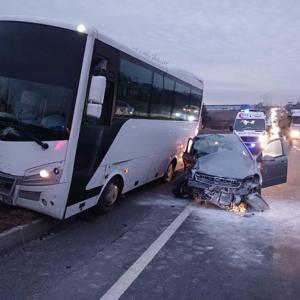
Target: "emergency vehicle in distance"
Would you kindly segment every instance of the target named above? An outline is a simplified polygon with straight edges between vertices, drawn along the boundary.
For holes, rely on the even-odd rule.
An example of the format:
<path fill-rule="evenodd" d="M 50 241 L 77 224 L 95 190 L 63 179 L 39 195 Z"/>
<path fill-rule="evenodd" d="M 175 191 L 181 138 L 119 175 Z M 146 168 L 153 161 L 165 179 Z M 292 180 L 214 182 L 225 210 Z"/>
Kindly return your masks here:
<path fill-rule="evenodd" d="M 240 136 L 244 143 L 251 152 L 253 154 L 258 154 L 265 147 L 269 140 L 269 136 L 266 129 L 266 115 L 262 112 L 256 112 L 246 110 L 248 111 L 242 111 L 238 113 L 235 120 L 233 129 L 236 134 Z"/>
<path fill-rule="evenodd" d="M 291 131 L 291 135 L 290 135 L 292 139 L 300 139 L 300 109 L 292 109 L 291 112 L 292 120 L 290 129 Z"/>

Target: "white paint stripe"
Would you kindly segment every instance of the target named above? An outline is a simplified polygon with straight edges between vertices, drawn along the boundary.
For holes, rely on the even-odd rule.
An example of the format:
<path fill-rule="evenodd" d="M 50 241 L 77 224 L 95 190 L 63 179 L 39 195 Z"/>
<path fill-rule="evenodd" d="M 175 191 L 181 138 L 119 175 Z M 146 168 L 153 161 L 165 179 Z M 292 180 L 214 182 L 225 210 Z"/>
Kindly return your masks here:
<path fill-rule="evenodd" d="M 299 151 L 300 151 L 300 148 L 296 146 L 294 146 L 295 149 Z"/>
<path fill-rule="evenodd" d="M 161 249 L 168 241 L 181 225 L 190 214 L 192 210 L 191 208 L 192 204 L 189 204 L 176 218 L 166 229 L 150 246 L 135 262 L 114 284 L 99 300 L 115 300 L 119 299 L 122 295 L 130 286 L 142 272 L 157 254 Z"/>

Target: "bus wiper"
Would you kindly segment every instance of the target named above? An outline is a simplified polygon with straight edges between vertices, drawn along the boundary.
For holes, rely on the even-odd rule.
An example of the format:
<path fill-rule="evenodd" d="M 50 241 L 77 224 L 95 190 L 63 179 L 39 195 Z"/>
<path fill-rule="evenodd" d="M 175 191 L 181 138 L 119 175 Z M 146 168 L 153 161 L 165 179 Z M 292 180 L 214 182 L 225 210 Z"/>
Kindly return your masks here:
<path fill-rule="evenodd" d="M 8 122 L 0 121 L 0 125 L 1 124 L 5 126 L 9 125 L 9 126 L 13 127 L 13 128 L 18 130 L 25 135 L 42 147 L 43 150 L 45 150 L 49 148 L 49 147 L 48 143 L 45 143 L 43 142 L 33 134 L 25 128 L 21 126 L 22 125 L 16 123 L 12 121 L 6 121 Z"/>

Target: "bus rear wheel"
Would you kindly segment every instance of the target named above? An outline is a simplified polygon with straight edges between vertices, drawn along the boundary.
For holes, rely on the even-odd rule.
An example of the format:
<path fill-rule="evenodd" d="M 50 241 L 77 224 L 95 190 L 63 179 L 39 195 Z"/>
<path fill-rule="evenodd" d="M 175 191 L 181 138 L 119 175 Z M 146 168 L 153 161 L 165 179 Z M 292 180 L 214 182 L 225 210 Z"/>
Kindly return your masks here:
<path fill-rule="evenodd" d="M 118 180 L 116 179 L 111 179 L 106 186 L 103 191 L 99 199 L 97 204 L 94 208 L 95 213 L 105 213 L 109 211 L 114 207 L 121 192 L 121 186 Z"/>

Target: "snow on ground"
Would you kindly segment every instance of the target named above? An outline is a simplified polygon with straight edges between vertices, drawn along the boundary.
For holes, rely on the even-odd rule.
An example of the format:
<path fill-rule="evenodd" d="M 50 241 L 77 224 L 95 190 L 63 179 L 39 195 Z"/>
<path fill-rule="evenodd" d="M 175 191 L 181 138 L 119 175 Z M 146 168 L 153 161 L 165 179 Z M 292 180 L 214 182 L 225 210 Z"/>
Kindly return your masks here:
<path fill-rule="evenodd" d="M 214 242 L 211 246 L 223 250 L 227 253 L 228 262 L 233 265 L 243 268 L 249 267 L 255 264 L 263 264 L 266 258 L 270 253 L 270 248 L 274 248 L 272 252 L 274 261 L 280 259 L 284 253 L 280 250 L 289 247 L 300 255 L 300 202 L 287 203 L 285 199 L 277 199 L 273 201 L 268 201 L 271 205 L 271 209 L 261 213 L 246 214 L 245 216 L 215 208 L 202 206 L 195 206 L 190 219 L 193 223 L 198 233 L 209 235 Z"/>
<path fill-rule="evenodd" d="M 290 153 L 289 158 L 289 170 L 288 183 L 274 187 L 268 188 L 263 191 L 263 196 L 270 206 L 269 210 L 259 213 L 247 214 L 243 216 L 231 212 L 227 212 L 220 209 L 195 205 L 190 219 L 198 232 L 208 235 L 214 242 L 211 247 L 222 249 L 227 253 L 228 263 L 244 268 L 259 264 L 263 264 L 272 257 L 274 268 L 284 272 L 295 272 L 295 270 L 300 270 L 300 262 L 298 258 L 300 257 L 300 153 L 293 149 Z M 290 255 L 296 257 L 292 265 L 289 259 Z"/>
<path fill-rule="evenodd" d="M 225 252 L 229 265 L 243 269 L 250 267 L 261 266 L 271 263 L 277 270 L 291 273 L 300 268 L 300 260 L 296 259 L 292 265 L 289 256 L 300 257 L 300 163 L 300 152 L 295 149 L 291 149 L 289 155 L 289 166 L 288 183 L 268 188 L 263 190 L 263 195 L 270 207 L 268 211 L 257 213 L 249 213 L 242 215 L 222 210 L 215 207 L 195 204 L 192 212 L 190 216 L 185 222 L 191 222 L 200 239 L 203 234 L 209 237 L 211 244 L 207 245 L 203 245 L 202 251 L 220 250 Z M 181 199 L 177 199 L 172 196 L 170 189 L 161 193 L 157 194 L 155 188 L 148 192 L 144 199 L 138 201 L 137 205 L 148 206 L 177 206 L 181 205 L 185 206 L 189 201 Z"/>
<path fill-rule="evenodd" d="M 163 193 L 161 193 L 154 197 L 152 195 L 148 195 L 141 200 L 138 201 L 138 205 L 145 206 L 186 206 L 188 202 L 189 201 L 187 201 L 183 199 L 179 199 L 175 198 L 172 194 L 167 195 Z"/>

